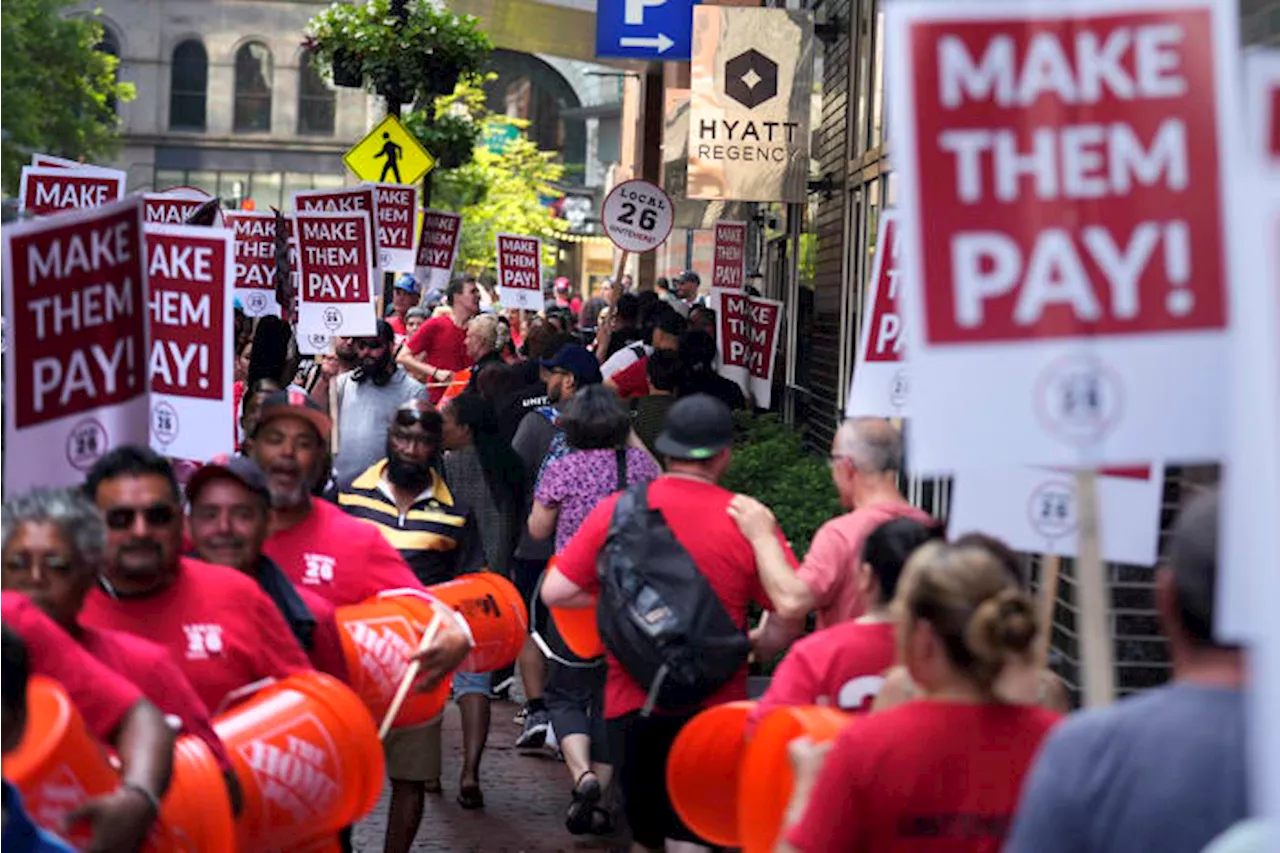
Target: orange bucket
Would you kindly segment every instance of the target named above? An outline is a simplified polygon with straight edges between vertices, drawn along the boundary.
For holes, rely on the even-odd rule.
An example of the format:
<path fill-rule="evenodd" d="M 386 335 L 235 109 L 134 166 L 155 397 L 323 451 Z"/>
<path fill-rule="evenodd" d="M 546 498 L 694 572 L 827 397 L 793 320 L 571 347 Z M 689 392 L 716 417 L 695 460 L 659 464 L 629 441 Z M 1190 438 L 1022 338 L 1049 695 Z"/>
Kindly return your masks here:
<path fill-rule="evenodd" d="M 86 847 L 90 839 L 89 826 L 81 821 L 65 832 L 62 826 L 65 816 L 91 798 L 112 792 L 120 785 L 119 775 L 111 766 L 105 750 L 88 731 L 79 713 L 61 686 L 55 680 L 32 674 L 28 685 L 26 730 L 20 744 L 3 757 L 4 776 L 21 791 L 26 810 L 34 822 L 59 834 L 79 850 Z"/>
<path fill-rule="evenodd" d="M 747 717 L 756 703 L 752 701 L 737 701 L 705 709 L 683 727 L 673 743 L 666 768 L 667 787 L 673 807 L 683 822 L 701 837 L 717 845 L 734 847 L 738 845 L 738 808 L 736 800 L 740 767 L 744 749 Z"/>
<path fill-rule="evenodd" d="M 162 801 L 159 822 L 153 834 L 153 848 L 184 853 L 233 853 L 236 849 L 236 830 L 230 799 L 222 772 L 209 747 L 200 739 L 190 735 L 179 737 L 175 745 L 173 777 L 168 791 Z"/>
<path fill-rule="evenodd" d="M 473 371 L 469 368 L 455 372 L 452 379 L 441 398 L 441 402 L 445 402 L 458 396 L 463 392 L 469 383 Z"/>
<path fill-rule="evenodd" d="M 547 609 L 554 622 L 556 630 L 566 646 L 577 656 L 586 660 L 596 658 L 605 653 L 605 648 L 598 631 L 596 607 L 594 603 L 588 608 L 571 608 L 549 607 Z M 549 561 L 546 572 L 550 573 L 556 566 L 557 557 L 553 556 Z M 541 592 L 541 582 L 537 588 Z M 540 607 L 542 602 L 534 602 Z"/>
<path fill-rule="evenodd" d="M 378 723 L 390 706 L 399 685 L 436 611 L 427 598 L 408 594 L 385 594 L 357 604 L 336 608 L 335 614 L 350 683 Z M 430 692 L 411 691 L 392 725 L 396 728 L 417 725 L 434 719 L 442 713 L 449 697 L 450 679 L 446 678 Z"/>
<path fill-rule="evenodd" d="M 244 793 L 244 806 L 238 821 L 239 850 L 245 853 L 294 849 L 298 839 L 336 833 L 343 827 L 354 823 L 373 808 L 381 792 L 385 770 L 383 750 L 374 721 L 356 693 L 336 679 L 318 672 L 297 673 L 263 689 L 254 698 L 213 721 L 215 730 L 224 743 Z"/>
<path fill-rule="evenodd" d="M 770 853 L 774 848 L 794 786 L 794 779 L 788 754 L 788 745 L 794 739 L 806 736 L 819 744 L 833 739 L 853 720 L 853 716 L 829 707 L 811 706 L 790 706 L 776 709 L 768 714 L 756 729 L 746 748 L 737 787 L 739 836 L 742 853 Z"/>
<path fill-rule="evenodd" d="M 493 572 L 485 571 L 461 576 L 453 581 L 428 587 L 428 591 L 462 614 L 470 626 L 475 642 L 471 653 L 458 670 L 481 673 L 495 671 L 511 664 L 516 660 L 525 642 L 528 628 L 528 615 L 524 600 L 515 586 L 505 578 Z"/>

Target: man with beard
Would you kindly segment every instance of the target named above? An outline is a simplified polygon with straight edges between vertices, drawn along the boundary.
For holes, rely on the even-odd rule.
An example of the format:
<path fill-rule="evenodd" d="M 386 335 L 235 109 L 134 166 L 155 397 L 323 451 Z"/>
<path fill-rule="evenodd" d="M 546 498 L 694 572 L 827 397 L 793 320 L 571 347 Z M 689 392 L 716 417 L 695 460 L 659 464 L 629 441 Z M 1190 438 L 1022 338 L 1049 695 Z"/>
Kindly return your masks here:
<path fill-rule="evenodd" d="M 222 461 L 211 462 L 198 470 L 187 486 L 186 495 L 189 504 L 188 527 L 196 556 L 207 562 L 235 569 L 254 580 L 274 603 L 292 632 L 316 668 L 346 681 L 347 673 L 332 604 L 313 592 L 295 587 L 276 564 L 262 553 L 270 519 L 271 498 L 266 476 L 254 461 L 245 457 L 235 457 Z"/>
<path fill-rule="evenodd" d="M 84 627 L 128 632 L 167 648 L 209 711 L 215 715 L 229 693 L 264 678 L 281 678 L 312 667 L 276 608 L 254 581 L 231 569 L 180 556 L 183 525 L 178 489 L 170 463 L 147 448 L 124 446 L 105 454 L 89 472 L 84 491 L 102 513 L 107 529 L 105 558 L 99 587 L 89 592 L 79 619 Z"/>
<path fill-rule="evenodd" d="M 341 483 L 356 476 L 383 456 L 386 425 L 395 411 L 408 400 L 427 397 L 427 388 L 394 362 L 394 333 L 388 322 L 379 320 L 375 337 L 355 339 L 360 364 L 354 370 L 337 378 L 329 411 L 334 421 L 336 438 L 331 445 L 335 452 L 335 477 Z"/>
<path fill-rule="evenodd" d="M 455 498 L 439 472 L 443 417 L 427 400 L 413 400 L 397 409 L 385 434 L 386 456 L 350 481 L 339 482 L 338 504 L 350 514 L 374 524 L 407 562 L 421 583 L 429 585 L 450 581 L 460 574 L 484 570 L 485 559 L 474 517 L 467 506 Z M 385 851 L 408 851 L 421 821 L 426 792 L 441 792 L 441 729 L 438 721 L 392 732 L 385 741 L 388 775 L 392 783 Z M 484 803 L 479 783 L 479 764 L 489 729 L 488 674 L 456 673 L 454 687 L 462 718 L 464 756 L 457 802 L 468 810 L 482 807 Z"/>

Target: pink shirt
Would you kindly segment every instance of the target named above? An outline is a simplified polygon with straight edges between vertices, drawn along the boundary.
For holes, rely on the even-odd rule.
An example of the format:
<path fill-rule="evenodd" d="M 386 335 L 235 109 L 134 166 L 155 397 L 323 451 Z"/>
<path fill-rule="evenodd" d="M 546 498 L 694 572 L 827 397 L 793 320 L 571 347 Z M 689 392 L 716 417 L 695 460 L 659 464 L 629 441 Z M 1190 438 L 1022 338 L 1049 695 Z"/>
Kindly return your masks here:
<path fill-rule="evenodd" d="M 899 517 L 908 517 L 924 523 L 934 523 L 928 514 L 904 502 L 878 504 L 858 509 L 828 521 L 817 532 L 797 574 L 816 597 L 817 629 L 826 628 L 863 615 L 866 606 L 855 584 L 855 570 L 862 558 L 863 546 L 868 535 L 883 523 Z"/>

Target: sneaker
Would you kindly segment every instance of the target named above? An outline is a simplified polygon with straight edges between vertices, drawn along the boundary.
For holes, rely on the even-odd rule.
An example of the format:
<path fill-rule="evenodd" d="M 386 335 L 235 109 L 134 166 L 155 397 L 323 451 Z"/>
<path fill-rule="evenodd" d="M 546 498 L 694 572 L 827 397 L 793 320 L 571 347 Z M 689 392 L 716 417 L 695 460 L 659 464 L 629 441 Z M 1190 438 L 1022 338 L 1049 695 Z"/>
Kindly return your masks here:
<path fill-rule="evenodd" d="M 523 726 L 528 714 L 528 706 L 523 704 L 514 716 L 513 721 L 516 725 Z"/>
<path fill-rule="evenodd" d="M 550 726 L 549 716 L 546 710 L 528 711 L 521 734 L 516 738 L 515 747 L 522 749 L 539 749 L 544 746 Z"/>

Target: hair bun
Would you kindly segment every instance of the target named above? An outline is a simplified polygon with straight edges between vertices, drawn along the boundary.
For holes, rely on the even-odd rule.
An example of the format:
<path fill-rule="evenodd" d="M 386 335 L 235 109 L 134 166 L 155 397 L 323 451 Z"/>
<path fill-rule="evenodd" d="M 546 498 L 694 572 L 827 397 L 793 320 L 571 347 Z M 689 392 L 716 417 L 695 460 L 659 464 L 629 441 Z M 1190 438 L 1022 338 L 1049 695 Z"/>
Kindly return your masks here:
<path fill-rule="evenodd" d="M 1024 653 L 1033 645 L 1038 631 L 1037 618 L 1032 600 L 1018 589 L 1006 588 L 981 603 L 974 612 L 965 633 L 965 643 L 971 654 L 980 661 L 993 665 L 1002 665 L 1010 655 Z"/>

